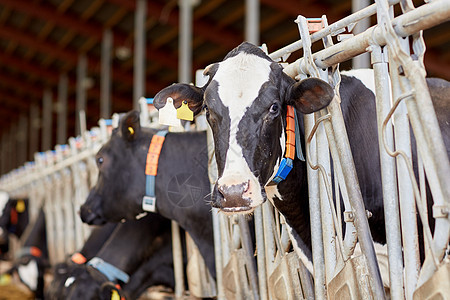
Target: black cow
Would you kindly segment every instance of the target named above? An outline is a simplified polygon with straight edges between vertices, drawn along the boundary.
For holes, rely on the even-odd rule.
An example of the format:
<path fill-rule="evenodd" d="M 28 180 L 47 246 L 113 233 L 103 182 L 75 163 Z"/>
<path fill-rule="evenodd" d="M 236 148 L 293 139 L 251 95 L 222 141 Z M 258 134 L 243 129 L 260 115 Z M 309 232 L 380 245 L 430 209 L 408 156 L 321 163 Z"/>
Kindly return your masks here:
<path fill-rule="evenodd" d="M 129 282 L 125 283 L 118 279 L 109 278 L 102 272 L 100 267 L 94 267 L 88 264 L 73 269 L 72 274 L 65 282 L 66 292 L 66 299 L 112 299 L 112 293 L 117 293 L 129 299 L 135 299 L 148 287 L 154 285 L 163 285 L 174 288 L 174 281 L 170 221 L 156 214 L 152 213 L 138 220 L 131 220 L 118 225 L 115 231 L 95 256 L 112 265 L 130 276 Z M 121 289 L 115 285 L 121 284 Z M 110 277 L 115 273 L 109 273 Z"/>
<path fill-rule="evenodd" d="M 52 273 L 53 277 L 52 281 L 45 290 L 45 299 L 64 299 L 67 297 L 66 290 L 64 286 L 67 280 L 70 276 L 74 276 L 78 272 L 75 270 L 79 269 L 79 265 L 84 263 L 94 257 L 108 239 L 110 238 L 118 223 L 107 223 L 106 225 L 94 227 L 91 233 L 81 250 L 71 256 L 67 261 L 59 263 L 53 267 L 53 271 Z M 76 257 L 81 257 L 81 259 L 76 259 Z"/>
<path fill-rule="evenodd" d="M 9 234 L 13 234 L 19 239 L 20 239 L 27 226 L 29 222 L 28 205 L 28 199 L 11 198 L 8 199 L 3 208 L 0 218 L 0 259 L 9 259 L 6 255 L 9 249 Z"/>
<path fill-rule="evenodd" d="M 219 176 L 212 195 L 212 205 L 228 213 L 248 213 L 269 198 L 286 218 L 288 223 L 309 246 L 310 244 L 310 229 L 308 191 L 306 171 L 306 163 L 296 158 L 293 163 L 293 169 L 285 179 L 276 185 L 271 185 L 285 150 L 286 111 L 288 105 L 294 106 L 301 125 L 301 142 L 304 150 L 304 131 L 301 113 L 310 113 L 325 107 L 332 99 L 335 94 L 328 84 L 318 79 L 310 78 L 297 82 L 285 74 L 279 64 L 273 61 L 259 48 L 248 43 L 243 43 L 228 54 L 222 62 L 211 65 L 205 69 L 205 74 L 209 76 L 209 82 L 201 88 L 185 84 L 174 84 L 162 90 L 155 96 L 154 105 L 159 109 L 165 106 L 167 97 L 172 97 L 175 108 L 181 107 L 182 101 L 186 101 L 195 115 L 205 108 L 208 121 L 214 135 L 215 151 Z M 362 193 L 366 208 L 374 214 L 369 220 L 374 240 L 385 244 L 384 216 L 381 185 L 378 141 L 374 92 L 366 87 L 363 81 L 350 72 L 342 77 L 340 87 L 341 105 Z M 438 101 L 437 113 L 448 112 L 449 83 L 444 81 L 440 85 L 439 91 L 448 101 Z M 447 149 L 449 145 L 448 124 L 443 123 Z M 443 119 L 438 116 L 439 120 L 448 120 L 448 113 Z M 430 87 L 435 85 L 433 80 Z"/>
<path fill-rule="evenodd" d="M 155 191 L 157 212 L 166 218 L 177 221 L 179 225 L 191 235 L 199 249 L 211 274 L 215 277 L 215 268 L 212 220 L 209 203 L 210 186 L 207 171 L 207 149 L 205 132 L 188 132 L 186 133 L 167 133 L 162 149 L 159 160 Z M 124 218 L 131 220 L 143 212 L 142 205 L 142 200 L 145 193 L 145 172 L 146 160 L 150 142 L 156 130 L 140 126 L 139 112 L 133 111 L 128 113 L 121 119 L 119 127 L 113 131 L 111 138 L 99 151 L 97 155 L 97 162 L 99 170 L 98 181 L 91 191 L 87 200 L 80 210 L 80 214 L 83 221 L 89 224 L 100 224 L 107 221 L 119 221 Z"/>

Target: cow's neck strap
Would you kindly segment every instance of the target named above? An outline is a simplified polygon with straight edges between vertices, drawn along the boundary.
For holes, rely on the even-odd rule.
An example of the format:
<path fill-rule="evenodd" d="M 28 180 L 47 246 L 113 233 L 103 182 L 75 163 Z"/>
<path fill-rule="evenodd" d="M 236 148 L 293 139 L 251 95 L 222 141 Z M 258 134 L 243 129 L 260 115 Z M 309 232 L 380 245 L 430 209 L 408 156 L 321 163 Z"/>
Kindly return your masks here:
<path fill-rule="evenodd" d="M 293 167 L 293 161 L 297 153 L 298 159 L 304 160 L 300 140 L 300 133 L 298 121 L 296 113 L 294 107 L 290 105 L 287 106 L 286 121 L 286 142 L 285 157 L 281 160 L 280 165 L 275 176 L 272 180 L 273 183 L 277 184 L 286 179 L 287 175 L 289 174 Z M 296 140 L 297 142 L 297 152 L 296 149 Z"/>
<path fill-rule="evenodd" d="M 86 263 L 87 260 L 85 256 L 79 252 L 74 253 L 71 257 L 71 261 L 75 263 L 76 264 L 82 264 Z"/>
<path fill-rule="evenodd" d="M 104 261 L 104 260 L 98 257 L 94 257 L 86 264 L 93 267 L 102 273 L 110 281 L 120 280 L 121 282 L 126 283 L 129 281 L 129 275 L 124 272 L 113 265 Z"/>
<path fill-rule="evenodd" d="M 165 137 L 168 132 L 167 130 L 163 130 L 157 132 L 152 138 L 147 155 L 145 171 L 146 177 L 146 191 L 142 203 L 142 209 L 145 211 L 156 212 L 155 182 L 156 177 L 157 173 L 158 165 L 159 158 L 164 141 Z"/>
<path fill-rule="evenodd" d="M 18 258 L 20 258 L 26 256 L 41 257 L 42 255 L 42 251 L 38 248 L 34 246 L 30 246 L 32 247 L 22 247 L 18 252 L 16 256 Z"/>

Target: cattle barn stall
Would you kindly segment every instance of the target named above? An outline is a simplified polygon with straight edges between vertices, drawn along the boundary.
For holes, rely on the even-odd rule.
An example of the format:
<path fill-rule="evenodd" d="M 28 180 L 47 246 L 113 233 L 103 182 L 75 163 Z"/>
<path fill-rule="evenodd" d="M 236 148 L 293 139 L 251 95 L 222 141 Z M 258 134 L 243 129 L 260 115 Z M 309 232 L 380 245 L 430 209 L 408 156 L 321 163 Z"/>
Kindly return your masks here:
<path fill-rule="evenodd" d="M 427 88 L 424 82 L 425 70 L 423 63 L 425 44 L 420 31 L 441 28 L 450 18 L 449 1 L 435 0 L 414 9 L 412 1 L 388 1 L 384 0 L 348 16 L 334 19 L 328 14 L 326 5 L 321 6 L 315 1 L 310 1 L 316 18 L 307 20 L 302 16 L 292 16 L 290 23 L 282 24 L 286 29 L 295 29 L 297 37 L 289 36 L 287 42 L 271 41 L 270 33 L 260 35 L 270 49 L 269 56 L 284 65 L 286 74 L 300 79 L 308 76 L 319 77 L 336 87 L 340 79 L 337 65 L 365 52 L 369 52 L 375 78 L 387 239 L 387 248 L 374 248 L 367 225 L 367 214 L 363 206 L 337 96 L 326 109 L 304 118 L 308 138 L 305 149 L 307 162 L 311 212 L 313 266 L 300 259 L 295 252 L 289 252 L 290 244 L 283 217 L 267 202 L 255 211 L 256 246 L 250 242 L 250 231 L 243 217 L 226 217 L 212 209 L 215 237 L 218 298 L 278 299 L 317 298 L 385 299 L 384 284 L 389 277 L 389 294 L 392 299 L 427 299 L 449 296 L 450 263 L 445 255 L 449 241 L 450 166 Z M 87 236 L 89 228 L 82 224 L 76 214 L 77 208 L 85 199 L 96 178 L 95 153 L 108 138 L 111 127 L 117 126 L 118 114 L 110 120 L 100 119 L 97 129 L 83 130 L 83 113 L 78 123 L 82 134 L 51 150 L 34 154 L 34 160 L 2 176 L 0 182 L 0 188 L 14 195 L 27 195 L 34 214 L 43 202 L 48 217 L 49 249 L 52 263 L 62 260 L 65 255 L 80 247 Z M 424 241 L 417 238 L 416 209 L 422 220 L 426 220 L 425 186 L 425 173 L 434 197 L 432 216 L 435 220 L 434 232 L 424 225 Z M 220 51 L 204 43 L 204 59 L 194 63 L 193 68 L 200 68 L 216 60 L 239 43 L 222 44 Z M 419 150 L 419 182 L 410 176 L 411 152 L 409 137 L 409 121 Z M 15 10 L 33 15 L 29 22 L 40 14 L 20 5 L 21 1 L 2 1 L 4 20 Z M 152 94 L 169 82 L 177 80 L 169 72 L 163 76 L 152 75 L 146 95 Z M 363 18 L 372 18 L 379 25 L 354 36 L 346 31 Z M 280 23 L 274 15 L 282 18 L 282 4 L 275 4 L 271 1 L 261 1 L 263 13 L 267 7 L 279 7 L 277 13 L 265 17 L 267 27 Z M 17 61 L 14 52 L 23 52 L 19 45 L 31 42 L 25 36 L 5 54 L 5 60 Z M 4 89 L 5 107 L 13 107 L 16 111 L 30 107 L 16 104 Z M 425 245 L 426 257 L 422 267 L 418 259 L 418 242 Z M 450 79 L 441 66 L 433 71 L 433 67 L 427 68 L 428 73 Z M 158 6 L 170 25 L 172 4 L 166 7 Z M 220 1 L 204 2 L 215 8 L 204 9 L 208 15 L 221 7 Z M 83 79 L 86 58 L 78 59 L 79 79 Z M 213 38 L 204 32 L 199 41 L 194 27 L 194 45 Z M 330 193 L 333 187 L 341 192 L 344 208 Z M 26 98 L 36 85 L 27 85 L 27 92 L 15 96 Z M 49 44 L 41 43 L 38 51 L 51 52 Z M 71 7 L 70 1 L 66 1 L 57 8 L 65 11 Z M 215 182 L 214 165 L 210 165 L 210 179 Z M 154 20 L 144 23 L 149 28 L 158 28 Z M 46 91 L 41 96 L 45 103 L 52 99 Z M 146 121 L 147 109 L 145 103 L 140 113 Z M 225 41 L 229 31 L 223 31 L 218 36 Z M 31 63 L 23 62 L 23 66 L 32 73 Z M 180 76 L 179 81 L 190 82 L 189 76 Z M 116 96 L 128 88 L 124 82 Z M 142 55 L 136 42 L 135 57 Z M 44 9 L 47 13 L 56 5 L 52 3 Z M 150 11 L 157 2 L 146 2 Z M 64 61 L 65 50 L 56 51 Z M 294 12 L 310 16 L 306 9 Z M 65 82 L 56 77 L 63 91 Z M 54 18 L 55 25 L 60 25 L 64 21 Z M 179 276 L 177 293 L 182 293 Z M 135 86 L 134 93 L 146 90 Z M 171 41 L 171 34 L 166 32 L 166 41 Z M 86 13 L 85 20 L 89 20 L 93 13 Z M 39 2 L 31 2 L 30 7 L 37 6 Z M 140 18 L 136 13 L 136 29 Z M 131 42 L 129 37 L 123 40 L 125 44 Z M 144 4 L 142 0 L 131 8 Z M 340 230 L 345 222 L 345 234 Z M 256 250 L 256 262 L 251 258 Z M 77 97 L 86 97 L 78 91 Z M 443 39 L 448 31 L 442 30 Z M 314 274 L 312 281 L 308 269 Z M 332 169 L 335 181 L 331 182 Z M 125 74 L 121 68 L 117 74 Z M 193 12 L 200 10 L 202 3 Z M 395 5 L 395 11 L 388 5 Z M 127 108 L 125 104 L 117 109 Z"/>

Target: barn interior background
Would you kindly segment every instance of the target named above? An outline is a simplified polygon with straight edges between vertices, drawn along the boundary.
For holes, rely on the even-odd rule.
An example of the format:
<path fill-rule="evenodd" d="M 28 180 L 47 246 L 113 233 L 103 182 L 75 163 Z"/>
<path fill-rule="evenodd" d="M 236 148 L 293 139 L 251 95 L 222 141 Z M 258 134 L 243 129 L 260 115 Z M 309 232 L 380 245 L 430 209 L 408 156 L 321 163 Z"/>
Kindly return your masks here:
<path fill-rule="evenodd" d="M 35 152 L 53 149 L 55 144 L 65 144 L 69 136 L 76 136 L 79 132 L 78 112 L 84 109 L 86 116 L 86 128 L 92 128 L 101 117 L 109 118 L 112 112 L 125 112 L 137 106 L 137 100 L 141 95 L 151 97 L 162 88 L 176 81 L 192 81 L 195 70 L 222 59 L 226 53 L 244 40 L 246 24 L 246 1 L 232 0 L 188 0 L 187 23 L 180 22 L 180 6 L 178 0 L 76 0 L 0 0 L 0 174 L 4 174 L 30 160 Z M 319 17 L 326 13 L 330 24 L 350 14 L 352 10 L 352 1 L 312 0 L 259 0 L 259 43 L 266 43 L 270 52 L 297 40 L 299 36 L 297 27 L 293 22 L 299 12 L 308 17 Z M 429 76 L 435 76 L 450 80 L 450 24 L 447 22 L 424 32 L 426 45 L 425 64 Z M 191 45 L 192 53 L 180 49 L 180 30 L 189 30 L 192 23 L 192 40 L 185 40 L 185 45 Z M 188 65 L 180 66 L 180 54 L 187 55 Z M 369 5 L 371 1 L 353 1 L 360 5 Z M 349 68 L 352 62 L 343 63 L 341 68 Z M 180 74 L 180 68 L 188 69 L 188 73 Z M 414 1 L 415 6 L 420 6 L 424 1 Z"/>

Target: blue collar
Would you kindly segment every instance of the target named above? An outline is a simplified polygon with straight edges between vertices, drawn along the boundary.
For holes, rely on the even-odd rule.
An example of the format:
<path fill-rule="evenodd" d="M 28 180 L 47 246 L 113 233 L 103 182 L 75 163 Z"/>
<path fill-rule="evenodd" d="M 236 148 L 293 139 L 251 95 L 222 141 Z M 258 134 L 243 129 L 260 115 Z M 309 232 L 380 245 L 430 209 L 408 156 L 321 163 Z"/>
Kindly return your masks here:
<path fill-rule="evenodd" d="M 104 275 L 106 276 L 108 280 L 114 282 L 112 281 L 118 280 L 124 283 L 128 283 L 129 279 L 129 275 L 124 272 L 111 264 L 106 262 L 102 259 L 98 257 L 93 257 L 87 264 L 88 266 L 92 266 L 93 267 L 99 271 Z"/>
<path fill-rule="evenodd" d="M 147 156 L 145 172 L 146 176 L 146 191 L 142 201 L 142 209 L 145 211 L 156 212 L 155 182 L 156 177 L 159 158 L 162 147 L 165 137 L 168 132 L 167 130 L 159 131 L 154 135 L 150 144 Z"/>

